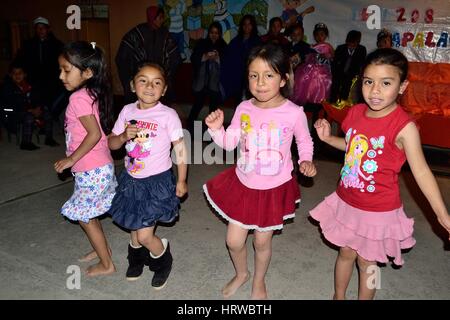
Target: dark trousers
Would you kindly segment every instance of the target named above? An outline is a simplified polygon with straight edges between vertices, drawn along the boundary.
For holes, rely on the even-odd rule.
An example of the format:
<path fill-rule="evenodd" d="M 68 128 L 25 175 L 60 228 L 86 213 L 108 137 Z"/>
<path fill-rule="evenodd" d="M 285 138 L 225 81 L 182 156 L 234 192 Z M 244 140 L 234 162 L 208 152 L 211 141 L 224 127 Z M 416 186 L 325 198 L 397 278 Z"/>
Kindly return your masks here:
<path fill-rule="evenodd" d="M 25 112 L 22 117 L 22 143 L 30 143 L 32 140 L 32 134 L 34 129 L 37 125 L 37 120 L 43 121 L 43 130 L 45 134 L 46 139 L 51 139 L 53 136 L 53 127 L 52 118 L 50 112 L 43 110 L 42 115 L 37 119 L 33 114 L 29 112 Z"/>
<path fill-rule="evenodd" d="M 212 112 L 216 110 L 221 102 L 221 96 L 220 92 L 212 91 L 208 89 L 204 89 L 199 92 L 194 92 L 194 103 L 191 110 L 188 119 L 189 132 L 193 133 L 194 126 L 194 122 L 198 117 L 203 107 L 206 96 L 209 98 L 209 112 Z"/>

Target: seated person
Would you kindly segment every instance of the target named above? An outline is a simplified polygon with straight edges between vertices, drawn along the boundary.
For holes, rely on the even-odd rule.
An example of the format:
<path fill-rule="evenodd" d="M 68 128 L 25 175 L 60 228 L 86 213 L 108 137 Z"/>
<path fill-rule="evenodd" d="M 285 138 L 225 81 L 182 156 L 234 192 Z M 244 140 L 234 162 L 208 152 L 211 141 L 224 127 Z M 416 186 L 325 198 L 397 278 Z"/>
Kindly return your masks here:
<path fill-rule="evenodd" d="M 287 50 L 289 46 L 289 41 L 281 32 L 281 31 L 283 27 L 283 23 L 280 17 L 274 17 L 270 19 L 269 24 L 269 29 L 268 33 L 262 36 L 261 37 L 261 41 L 264 43 L 272 43 L 280 45 L 282 48 Z"/>
<path fill-rule="evenodd" d="M 290 35 L 291 42 L 290 47 L 290 58 L 293 70 L 301 63 L 305 61 L 306 55 L 310 53 L 316 53 L 316 50 L 312 49 L 310 45 L 304 41 L 304 29 L 301 24 L 297 24 L 292 27 L 292 31 Z"/>
<path fill-rule="evenodd" d="M 60 145 L 53 139 L 53 125 L 50 113 L 41 106 L 38 92 L 32 88 L 26 79 L 26 74 L 23 67 L 19 64 L 13 63 L 10 68 L 9 74 L 6 78 L 3 86 L 0 92 L 0 96 L 2 108 L 11 109 L 12 111 L 9 115 L 5 124 L 8 131 L 16 134 L 20 134 L 17 130 L 17 123 L 22 122 L 21 144 L 20 147 L 23 150 L 35 150 L 40 148 L 32 143 L 32 132 L 36 126 L 45 132 L 46 137 L 45 144 L 51 146 L 56 146 Z"/>

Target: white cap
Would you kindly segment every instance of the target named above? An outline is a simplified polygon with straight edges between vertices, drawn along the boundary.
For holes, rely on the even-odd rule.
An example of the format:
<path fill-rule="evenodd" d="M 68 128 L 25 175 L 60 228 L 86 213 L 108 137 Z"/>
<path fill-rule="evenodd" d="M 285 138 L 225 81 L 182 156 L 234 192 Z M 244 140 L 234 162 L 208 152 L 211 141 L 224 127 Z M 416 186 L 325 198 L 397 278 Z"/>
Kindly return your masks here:
<path fill-rule="evenodd" d="M 49 22 L 48 19 L 47 19 L 43 17 L 40 17 L 36 18 L 33 22 L 34 25 L 38 24 L 41 23 L 39 24 L 44 24 L 48 26 L 49 26 Z"/>

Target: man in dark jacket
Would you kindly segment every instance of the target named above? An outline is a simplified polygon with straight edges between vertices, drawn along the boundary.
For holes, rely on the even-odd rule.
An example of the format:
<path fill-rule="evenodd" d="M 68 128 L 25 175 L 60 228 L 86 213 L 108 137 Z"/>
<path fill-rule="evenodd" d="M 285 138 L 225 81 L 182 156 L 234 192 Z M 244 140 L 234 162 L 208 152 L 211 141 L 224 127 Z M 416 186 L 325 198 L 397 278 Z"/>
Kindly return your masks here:
<path fill-rule="evenodd" d="M 38 17 L 33 22 L 35 29 L 35 36 L 24 43 L 23 47 L 18 51 L 17 61 L 24 66 L 30 84 L 40 95 L 43 105 L 49 112 L 53 111 L 55 102 L 60 95 L 66 93 L 59 78 L 59 69 L 58 58 L 64 44 L 56 38 L 51 32 L 49 22 L 46 18 Z M 45 140 L 45 144 L 52 146 L 57 146 L 58 144 L 52 137 Z"/>
<path fill-rule="evenodd" d="M 128 104 L 136 101 L 137 97 L 131 90 L 130 83 L 140 62 L 147 61 L 160 64 L 166 70 L 168 85 L 168 90 L 164 98 L 166 104 L 172 103 L 174 98 L 173 85 L 173 78 L 178 66 L 182 60 L 175 41 L 171 37 L 169 31 L 163 26 L 164 18 L 164 11 L 161 7 L 151 6 L 147 10 L 147 23 L 143 23 L 138 25 L 125 34 L 120 44 L 118 52 L 115 59 L 121 83 L 123 87 L 125 103 Z"/>
<path fill-rule="evenodd" d="M 364 62 L 367 52 L 365 47 L 359 44 L 361 40 L 361 32 L 354 30 L 352 30 L 347 34 L 346 43 L 338 46 L 336 49 L 334 59 L 332 65 L 332 85 L 331 89 L 330 100 L 332 103 L 338 100 L 345 100 L 348 98 L 353 78 L 360 73 L 360 69 Z"/>

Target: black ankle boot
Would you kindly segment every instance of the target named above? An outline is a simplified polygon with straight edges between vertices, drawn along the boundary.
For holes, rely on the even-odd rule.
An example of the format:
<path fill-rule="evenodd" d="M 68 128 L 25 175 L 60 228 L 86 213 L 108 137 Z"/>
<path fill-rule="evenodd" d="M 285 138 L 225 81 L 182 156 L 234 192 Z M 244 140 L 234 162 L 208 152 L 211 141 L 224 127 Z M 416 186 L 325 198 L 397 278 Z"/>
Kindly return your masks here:
<path fill-rule="evenodd" d="M 128 254 L 127 258 L 129 262 L 128 268 L 126 272 L 126 276 L 127 280 L 131 281 L 135 281 L 140 277 L 143 272 L 144 265 L 149 265 L 150 256 L 149 251 L 146 247 L 142 246 L 139 248 L 133 248 L 129 243 L 128 250 Z"/>
<path fill-rule="evenodd" d="M 173 259 L 170 250 L 170 245 L 166 239 L 161 239 L 167 241 L 167 245 L 164 252 L 160 257 L 156 258 L 150 256 L 149 269 L 154 272 L 152 280 L 152 287 L 156 290 L 160 290 L 166 285 L 169 275 L 171 271 Z"/>

